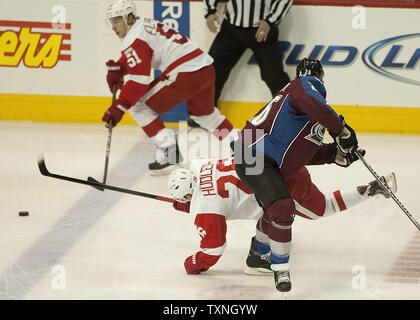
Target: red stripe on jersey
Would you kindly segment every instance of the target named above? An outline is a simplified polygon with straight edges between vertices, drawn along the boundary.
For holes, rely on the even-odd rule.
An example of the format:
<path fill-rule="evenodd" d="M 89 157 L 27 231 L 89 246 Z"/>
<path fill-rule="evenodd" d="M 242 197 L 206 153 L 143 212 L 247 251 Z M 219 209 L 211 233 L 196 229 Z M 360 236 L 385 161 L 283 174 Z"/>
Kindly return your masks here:
<path fill-rule="evenodd" d="M 125 57 L 123 56 L 121 56 L 117 62 L 118 63 L 122 66 L 121 67 L 123 75 L 126 75 L 128 71 L 127 72 L 126 66 L 125 59 L 124 61 Z"/>
<path fill-rule="evenodd" d="M 117 61 L 123 66 L 123 70 L 127 72 L 127 74 L 132 75 L 150 76 L 152 55 L 153 55 L 153 51 L 146 42 L 139 39 L 136 39 L 131 46 L 122 51 L 122 57 Z M 142 84 L 132 81 L 128 81 L 122 88 L 120 96 L 124 97 L 129 102 L 132 107 L 148 90 L 148 85 Z"/>
<path fill-rule="evenodd" d="M 217 129 L 212 131 L 213 135 L 221 141 L 227 136 L 229 135 L 233 128 L 233 126 L 228 119 L 224 119 L 224 120 L 217 128 Z"/>
<path fill-rule="evenodd" d="M 195 225 L 199 234 L 201 238 L 200 247 L 202 249 L 212 249 L 221 247 L 225 244 L 226 240 L 226 235 L 227 229 L 225 216 L 217 214 L 205 213 L 201 213 L 196 215 L 195 221 Z"/>
<path fill-rule="evenodd" d="M 217 263 L 217 262 L 221 256 L 217 256 L 209 255 L 201 251 L 197 253 L 196 256 L 199 260 L 201 263 L 201 265 L 200 266 L 205 269 L 209 269 L 212 266 Z"/>
<path fill-rule="evenodd" d="M 120 95 L 120 99 L 123 98 L 127 101 L 129 102 L 130 106 L 132 106 L 137 103 L 137 102 L 147 91 L 149 86 L 147 85 L 141 84 L 130 80 L 126 83 L 125 83 L 121 91 Z"/>
<path fill-rule="evenodd" d="M 163 73 L 163 74 L 167 74 L 174 69 L 180 65 L 198 56 L 204 53 L 203 52 L 201 49 L 197 49 L 189 53 L 175 61 L 167 67 Z"/>
<path fill-rule="evenodd" d="M 333 194 L 339 206 L 340 211 L 343 211 L 347 209 L 346 205 L 345 204 L 340 191 L 338 190 L 333 193 Z"/>
<path fill-rule="evenodd" d="M 143 127 L 142 128 L 149 138 L 150 137 L 154 137 L 160 130 L 165 128 L 165 126 L 163 122 L 160 117 L 157 117 L 157 118 L 147 125 Z"/>

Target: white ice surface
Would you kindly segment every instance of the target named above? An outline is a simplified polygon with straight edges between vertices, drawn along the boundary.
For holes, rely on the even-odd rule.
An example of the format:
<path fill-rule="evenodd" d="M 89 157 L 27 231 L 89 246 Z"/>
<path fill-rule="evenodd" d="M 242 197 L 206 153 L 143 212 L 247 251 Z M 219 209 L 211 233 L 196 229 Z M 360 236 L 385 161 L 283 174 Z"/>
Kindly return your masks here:
<path fill-rule="evenodd" d="M 102 192 L 87 186 L 41 176 L 37 166 L 38 155 L 43 152 L 50 172 L 83 179 L 89 176 L 102 180 L 107 130 L 101 125 L 56 124 L 0 121 L 0 299 L 265 299 L 284 299 L 276 290 L 271 276 L 250 276 L 243 273 L 250 242 L 255 230 L 255 221 L 245 220 L 228 222 L 227 249 L 217 264 L 204 274 L 191 276 L 186 274 L 183 265 L 184 259 L 198 250 L 199 239 L 190 216 L 177 212 L 166 202 L 110 191 Z M 420 233 L 393 201 L 380 198 L 367 201 L 345 213 L 314 221 L 296 217 L 293 227 L 293 245 L 291 257 L 291 274 L 293 287 L 287 299 L 420 299 Z M 365 158 L 379 174 L 396 173 L 398 185 L 397 196 L 416 219 L 420 220 L 419 181 L 420 136 L 359 134 L 359 144 L 367 150 Z M 107 184 L 167 196 L 166 177 L 149 177 L 146 166 L 154 157 L 154 147 L 137 126 L 118 126 L 113 131 L 109 170 Z M 328 193 L 341 188 L 363 184 L 374 179 L 360 161 L 346 169 L 332 165 L 309 167 L 313 180 L 323 192 Z M 22 209 L 30 212 L 28 217 L 17 216 Z M 199 129 L 196 135 L 203 137 L 204 133 Z"/>

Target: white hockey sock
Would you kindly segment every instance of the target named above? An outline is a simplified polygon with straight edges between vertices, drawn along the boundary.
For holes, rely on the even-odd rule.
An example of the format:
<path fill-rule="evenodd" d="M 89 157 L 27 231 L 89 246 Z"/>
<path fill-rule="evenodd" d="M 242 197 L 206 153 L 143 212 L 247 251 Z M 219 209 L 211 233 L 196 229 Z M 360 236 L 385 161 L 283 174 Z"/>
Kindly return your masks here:
<path fill-rule="evenodd" d="M 168 161 L 167 157 L 167 153 L 164 151 L 168 148 L 175 145 L 176 143 L 176 135 L 174 131 L 168 128 L 164 128 L 159 131 L 154 138 L 155 143 L 157 147 L 156 150 L 156 160 L 157 162 L 162 164 Z"/>
<path fill-rule="evenodd" d="M 264 244 L 269 246 L 269 240 L 268 235 L 257 229 L 256 230 L 256 240 L 257 240 L 262 243 L 264 243 Z"/>
<path fill-rule="evenodd" d="M 168 128 L 164 128 L 159 131 L 154 138 L 156 146 L 162 149 L 167 148 L 172 145 L 176 144 L 176 135 L 174 131 Z"/>
<path fill-rule="evenodd" d="M 226 119 L 220 112 L 216 107 L 212 113 L 208 115 L 198 116 L 191 115 L 190 118 L 202 127 L 208 130 L 215 129 L 217 129 L 220 124 Z"/>
<path fill-rule="evenodd" d="M 326 211 L 325 209 L 324 217 L 343 211 L 358 204 L 369 198 L 362 195 L 358 192 L 357 188 L 352 188 L 350 189 L 338 190 L 334 192 L 327 202 Z"/>

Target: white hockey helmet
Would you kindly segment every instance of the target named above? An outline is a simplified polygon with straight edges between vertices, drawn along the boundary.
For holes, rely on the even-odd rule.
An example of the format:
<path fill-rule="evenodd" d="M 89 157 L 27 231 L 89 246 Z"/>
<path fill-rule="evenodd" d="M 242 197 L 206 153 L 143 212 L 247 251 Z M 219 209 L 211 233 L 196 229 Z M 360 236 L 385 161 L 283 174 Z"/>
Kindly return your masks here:
<path fill-rule="evenodd" d="M 116 0 L 111 3 L 108 7 L 107 11 L 106 12 L 106 21 L 108 25 L 110 19 L 112 18 L 119 17 L 121 16 L 126 24 L 127 24 L 127 18 L 129 14 L 131 14 L 135 17 L 137 17 L 136 12 L 136 7 L 134 1 L 130 0 Z"/>
<path fill-rule="evenodd" d="M 168 188 L 172 198 L 180 202 L 187 202 L 188 200 L 187 195 L 193 193 L 193 175 L 191 171 L 187 169 L 182 168 L 174 171 L 169 175 L 168 182 Z"/>

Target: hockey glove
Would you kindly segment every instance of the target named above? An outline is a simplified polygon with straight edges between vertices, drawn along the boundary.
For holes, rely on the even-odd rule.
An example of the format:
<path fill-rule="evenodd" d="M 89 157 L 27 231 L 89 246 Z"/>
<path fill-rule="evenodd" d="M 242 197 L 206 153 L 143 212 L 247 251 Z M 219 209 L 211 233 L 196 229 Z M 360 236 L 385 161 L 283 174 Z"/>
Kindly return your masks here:
<path fill-rule="evenodd" d="M 122 118 L 124 114 L 130 106 L 130 104 L 124 99 L 115 99 L 109 109 L 106 111 L 102 119 L 102 121 L 109 123 L 111 120 L 111 126 L 113 127 L 117 125 L 117 124 Z"/>
<path fill-rule="evenodd" d="M 327 153 L 326 163 L 331 164 L 329 163 L 334 163 L 339 166 L 344 167 L 349 167 L 351 164 L 359 159 L 355 153 L 353 152 L 345 154 L 339 149 L 335 143 L 331 143 L 328 148 Z M 359 151 L 363 157 L 366 153 L 367 152 L 363 149 L 359 149 Z"/>
<path fill-rule="evenodd" d="M 190 211 L 190 202 L 180 203 L 182 202 L 175 201 L 173 204 L 173 208 L 179 211 L 186 212 L 184 213 L 189 213 Z"/>
<path fill-rule="evenodd" d="M 196 252 L 198 253 L 192 255 L 187 258 L 186 259 L 184 263 L 185 271 L 186 269 L 187 274 L 198 274 L 207 270 L 207 268 L 202 267 L 202 263 L 200 257 L 200 252 Z"/>
<path fill-rule="evenodd" d="M 107 79 L 108 85 L 112 93 L 118 89 L 121 89 L 124 83 L 123 76 L 122 66 L 117 62 L 113 60 L 109 60 L 106 64 L 108 71 L 106 81 Z"/>
<path fill-rule="evenodd" d="M 341 132 L 337 134 L 329 131 L 330 134 L 334 141 L 338 146 L 343 153 L 349 153 L 356 150 L 358 146 L 358 143 L 355 131 L 348 125 L 344 122 L 344 117 L 340 115 L 340 119 L 342 120 L 344 127 L 344 128 Z"/>

